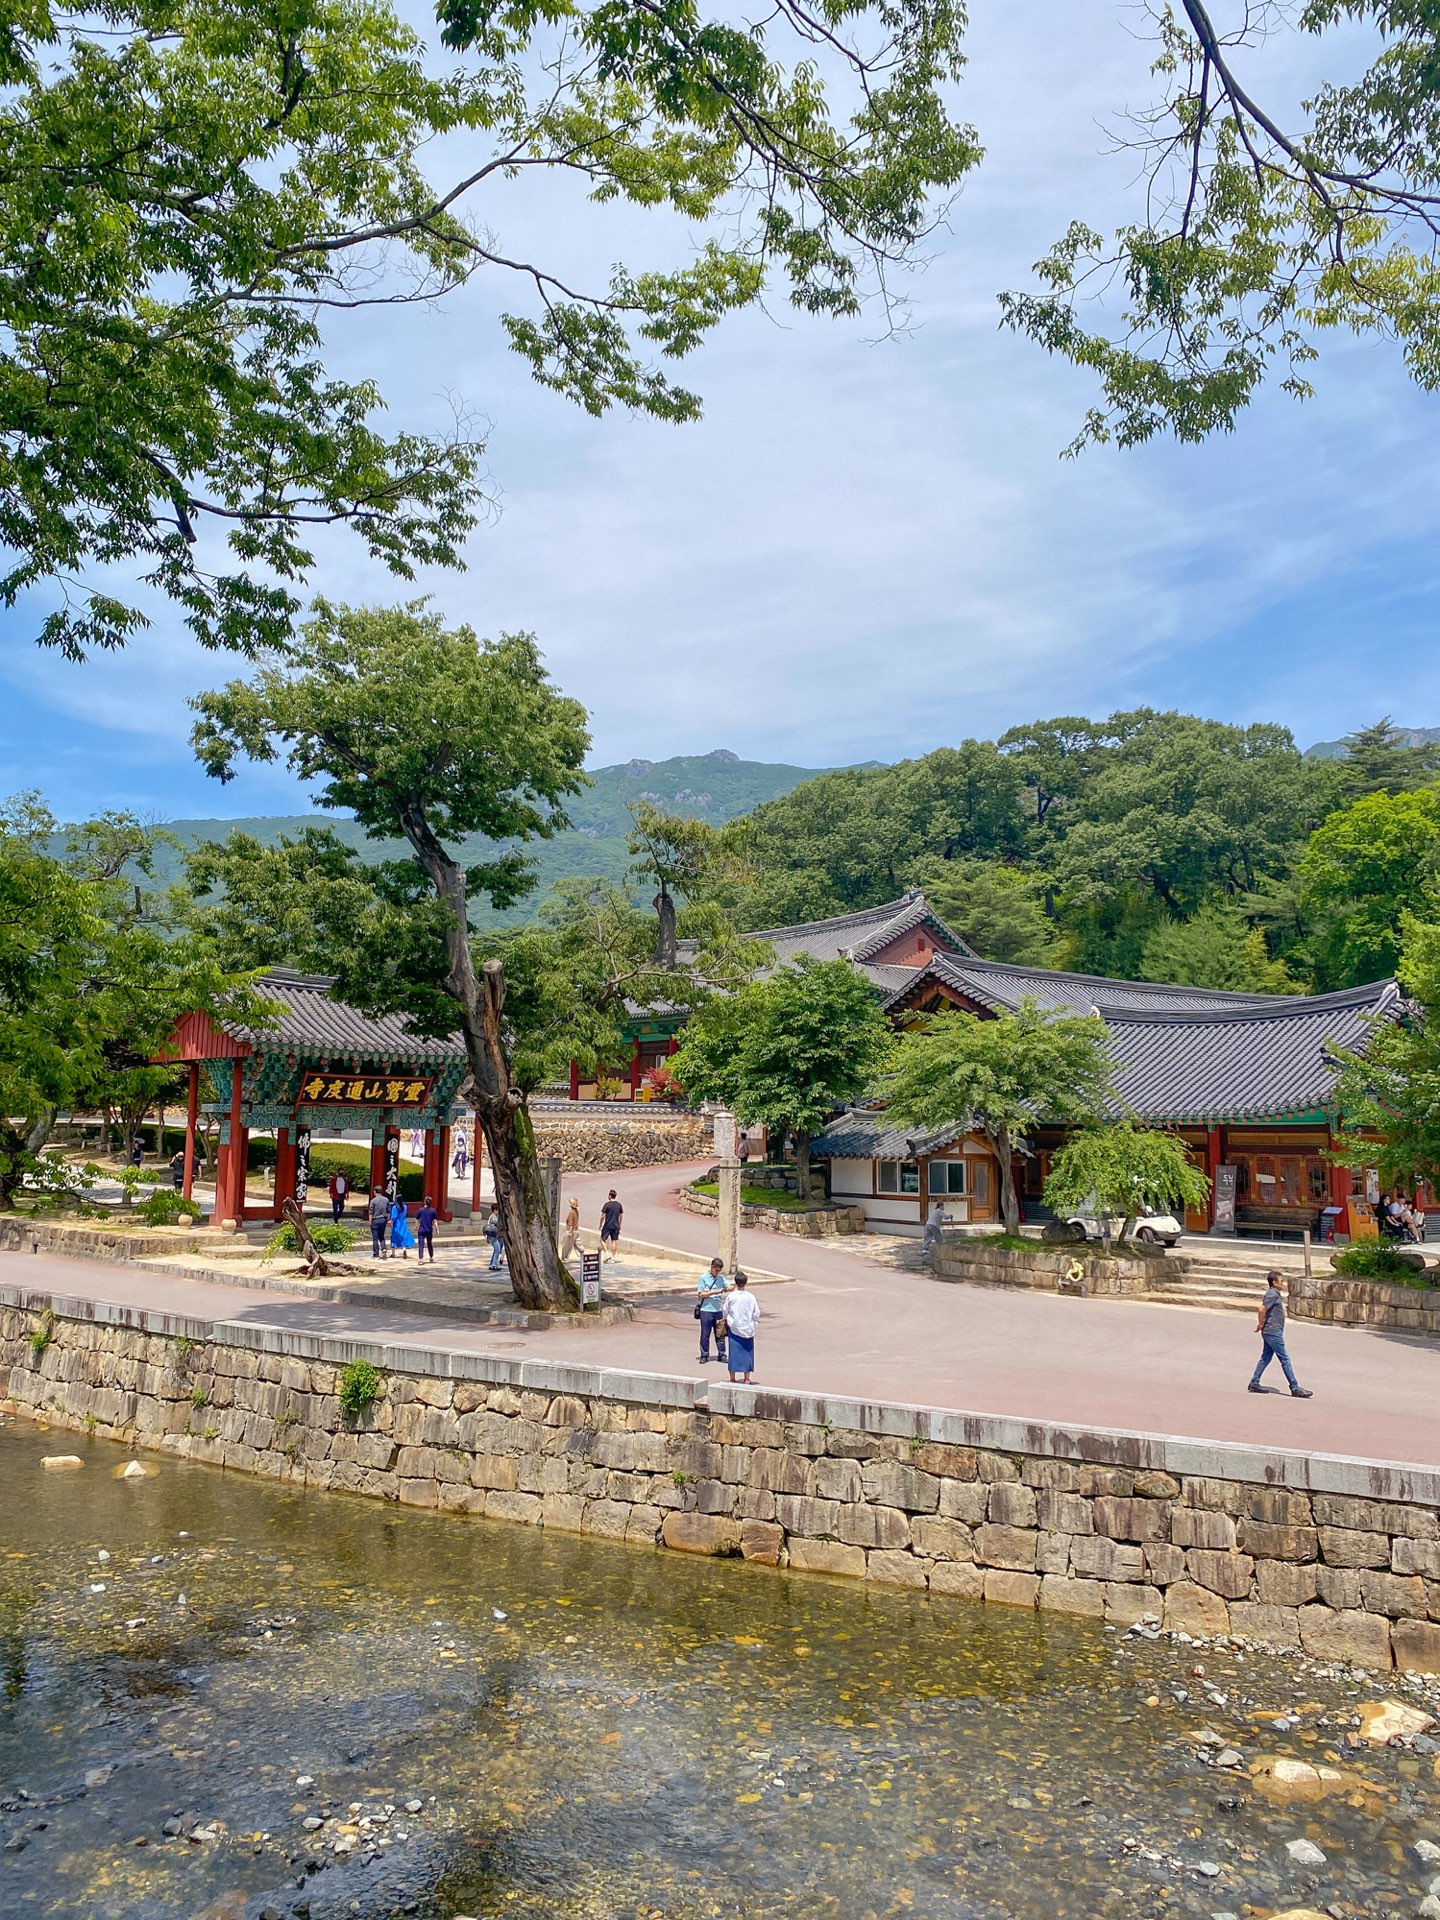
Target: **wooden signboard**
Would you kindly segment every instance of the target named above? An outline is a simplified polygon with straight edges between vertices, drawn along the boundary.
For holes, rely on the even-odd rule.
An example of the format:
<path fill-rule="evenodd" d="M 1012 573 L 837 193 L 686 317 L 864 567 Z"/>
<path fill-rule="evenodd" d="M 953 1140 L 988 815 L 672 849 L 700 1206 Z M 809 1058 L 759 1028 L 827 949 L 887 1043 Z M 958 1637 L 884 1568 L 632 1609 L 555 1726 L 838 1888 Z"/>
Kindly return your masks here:
<path fill-rule="evenodd" d="M 421 1107 L 428 1101 L 435 1084 L 436 1076 L 371 1075 L 335 1073 L 307 1069 L 302 1076 L 297 1105 L 350 1107 Z"/>

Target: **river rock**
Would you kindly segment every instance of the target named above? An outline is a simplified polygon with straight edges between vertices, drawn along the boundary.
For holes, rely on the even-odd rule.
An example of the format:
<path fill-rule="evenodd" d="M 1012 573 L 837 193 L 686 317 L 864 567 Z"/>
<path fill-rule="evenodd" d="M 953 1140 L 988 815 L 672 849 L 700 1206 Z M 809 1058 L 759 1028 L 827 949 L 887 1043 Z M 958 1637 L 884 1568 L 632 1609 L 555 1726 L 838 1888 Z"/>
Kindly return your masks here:
<path fill-rule="evenodd" d="M 1423 1838 L 1415 1841 L 1414 1850 L 1418 1858 L 1424 1863 L 1429 1865 L 1440 1864 L 1440 1846 L 1428 1839 Z"/>
<path fill-rule="evenodd" d="M 1283 1756 L 1265 1756 L 1251 1764 L 1250 1775 L 1256 1790 L 1269 1799 L 1277 1801 L 1316 1801 L 1345 1791 L 1351 1783 L 1347 1775 L 1333 1768 Z"/>
<path fill-rule="evenodd" d="M 1327 1856 L 1317 1844 L 1306 1838 L 1297 1838 L 1286 1843 L 1286 1849 L 1290 1858 L 1295 1864 L 1306 1867 L 1317 1868 L 1326 1864 Z"/>
<path fill-rule="evenodd" d="M 234 1891 L 220 1896 L 192 1916 L 192 1920 L 245 1920 L 248 1898 L 244 1891 Z"/>
<path fill-rule="evenodd" d="M 116 1470 L 114 1477 L 121 1480 L 127 1481 L 142 1480 L 149 1477 L 155 1470 L 136 1460 L 132 1460 Z"/>
<path fill-rule="evenodd" d="M 1383 1746 L 1393 1739 L 1423 1734 L 1436 1724 L 1434 1716 L 1417 1707 L 1392 1699 L 1363 1704 L 1358 1710 L 1360 1718 L 1359 1738 L 1370 1745 Z"/>
<path fill-rule="evenodd" d="M 48 1472 L 69 1472 L 83 1469 L 84 1463 L 80 1456 L 70 1455 L 43 1456 L 41 1460 L 41 1469 Z"/>

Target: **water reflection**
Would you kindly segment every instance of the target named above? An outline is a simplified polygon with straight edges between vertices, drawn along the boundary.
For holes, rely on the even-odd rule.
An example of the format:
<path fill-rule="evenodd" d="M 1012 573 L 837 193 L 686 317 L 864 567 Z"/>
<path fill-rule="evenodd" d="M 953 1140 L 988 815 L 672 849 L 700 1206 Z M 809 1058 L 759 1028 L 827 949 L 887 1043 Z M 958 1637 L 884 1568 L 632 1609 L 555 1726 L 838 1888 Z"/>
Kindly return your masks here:
<path fill-rule="evenodd" d="M 1406 1846 L 1436 1826 L 1431 1762 L 1389 1753 L 1361 1764 L 1381 1791 L 1291 1811 L 1254 1799 L 1241 1777 L 1207 1767 L 1189 1733 L 1211 1728 L 1246 1752 L 1336 1753 L 1355 1689 L 1213 1654 L 1197 1678 L 1192 1657 L 1059 1619 L 382 1507 L 163 1461 L 155 1479 L 117 1483 L 115 1449 L 82 1441 L 87 1470 L 59 1479 L 38 1470 L 54 1440 L 14 1423 L 0 1433 L 0 1777 L 4 1913 L 123 1920 L 275 1913 L 325 1920 L 398 1914 L 678 1920 L 868 1920 L 907 1913 L 948 1920 L 1056 1920 L 1057 1916 L 1196 1914 L 1307 1904 L 1362 1916 L 1413 1907 L 1424 1886 Z M 1330 1859 L 1308 1877 L 1284 1851 L 1295 1835 L 1315 1837 Z M 1285 1734 L 1258 1734 L 1255 1711 L 1307 1708 Z"/>

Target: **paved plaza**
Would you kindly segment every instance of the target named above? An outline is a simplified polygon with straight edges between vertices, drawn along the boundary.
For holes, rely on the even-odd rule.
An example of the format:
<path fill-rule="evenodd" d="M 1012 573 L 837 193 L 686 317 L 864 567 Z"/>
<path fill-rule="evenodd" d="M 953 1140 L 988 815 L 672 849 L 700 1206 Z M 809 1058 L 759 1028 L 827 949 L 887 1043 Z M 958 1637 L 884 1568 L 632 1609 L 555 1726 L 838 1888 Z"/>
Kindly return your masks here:
<path fill-rule="evenodd" d="M 1251 1396 L 1244 1390 L 1258 1348 L 1252 1318 L 1130 1300 L 1088 1299 L 941 1283 L 920 1272 L 880 1264 L 839 1243 L 794 1241 L 753 1230 L 742 1234 L 742 1260 L 788 1273 L 791 1284 L 762 1286 L 757 1384 L 1083 1425 L 1234 1441 L 1433 1466 L 1440 1458 L 1440 1350 L 1432 1341 L 1293 1321 L 1290 1350 L 1314 1400 L 1297 1402 L 1282 1392 Z M 435 1310 L 421 1317 L 393 1304 L 336 1304 L 155 1271 L 42 1255 L 13 1254 L 0 1260 L 0 1279 L 73 1296 L 217 1318 L 458 1350 L 527 1355 L 669 1374 L 696 1375 L 697 1340 L 688 1291 L 638 1298 L 631 1322 L 532 1329 L 486 1326 Z M 694 1170 L 674 1166 L 566 1181 L 580 1197 L 585 1225 L 611 1184 L 625 1199 L 627 1230 L 639 1238 L 694 1251 L 696 1273 L 714 1245 L 714 1223 L 679 1210 L 674 1194 Z"/>

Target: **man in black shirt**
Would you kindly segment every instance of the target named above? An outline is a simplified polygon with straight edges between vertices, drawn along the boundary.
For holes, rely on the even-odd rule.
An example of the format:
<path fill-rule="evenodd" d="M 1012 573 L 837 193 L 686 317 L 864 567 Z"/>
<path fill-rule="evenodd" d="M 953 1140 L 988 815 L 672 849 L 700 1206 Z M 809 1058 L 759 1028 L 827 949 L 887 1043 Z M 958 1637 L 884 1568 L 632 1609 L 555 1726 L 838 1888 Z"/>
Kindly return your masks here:
<path fill-rule="evenodd" d="M 616 1190 L 612 1189 L 601 1210 L 600 1237 L 602 1256 L 608 1243 L 611 1259 L 616 1256 L 623 1215 L 623 1205 L 618 1201 Z"/>
<path fill-rule="evenodd" d="M 1272 1360 L 1278 1358 L 1293 1397 L 1313 1397 L 1311 1391 L 1299 1386 L 1284 1341 L 1285 1307 L 1280 1272 L 1273 1270 L 1267 1276 L 1267 1286 L 1257 1314 L 1257 1329 L 1262 1335 L 1262 1351 L 1249 1385 L 1249 1392 L 1257 1393 L 1265 1391 L 1261 1384 L 1261 1377 Z"/>

